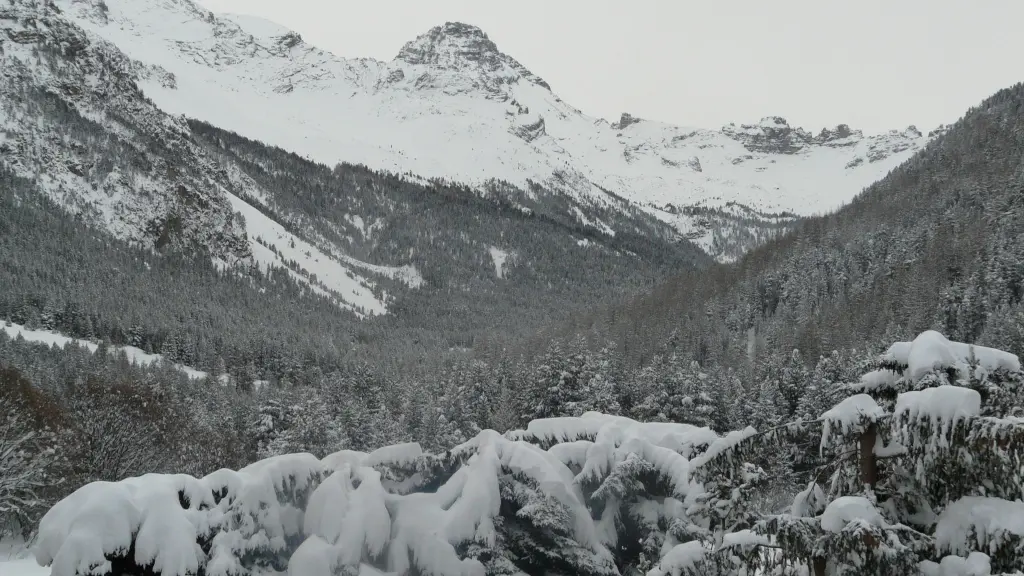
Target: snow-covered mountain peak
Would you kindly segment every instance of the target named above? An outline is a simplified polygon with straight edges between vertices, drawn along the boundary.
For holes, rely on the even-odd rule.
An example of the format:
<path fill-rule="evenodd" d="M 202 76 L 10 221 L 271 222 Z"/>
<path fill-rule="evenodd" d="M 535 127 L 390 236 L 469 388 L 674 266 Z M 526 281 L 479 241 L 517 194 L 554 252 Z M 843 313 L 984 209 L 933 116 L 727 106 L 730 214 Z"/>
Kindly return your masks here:
<path fill-rule="evenodd" d="M 448 22 L 443 25 L 435 27 L 406 44 L 396 58 L 411 64 L 425 64 L 446 67 L 458 66 L 466 62 L 477 62 L 492 69 L 500 67 L 503 55 L 482 29 L 472 25 L 458 22 Z"/>
<path fill-rule="evenodd" d="M 475 26 L 458 22 L 448 22 L 443 25 L 435 27 L 406 44 L 389 67 L 386 84 L 391 85 L 411 82 L 418 89 L 440 89 L 447 93 L 465 93 L 481 90 L 486 98 L 505 101 L 513 97 L 507 87 L 525 80 L 549 90 L 549 85 L 513 58 L 501 52 L 484 31 Z"/>

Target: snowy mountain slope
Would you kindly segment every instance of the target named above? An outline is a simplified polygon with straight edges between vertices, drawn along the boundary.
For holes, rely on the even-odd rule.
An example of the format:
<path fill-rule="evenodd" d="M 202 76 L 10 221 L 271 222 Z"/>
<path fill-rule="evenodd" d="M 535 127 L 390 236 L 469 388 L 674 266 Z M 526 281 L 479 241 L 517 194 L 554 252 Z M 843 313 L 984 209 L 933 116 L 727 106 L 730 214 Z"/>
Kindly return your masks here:
<path fill-rule="evenodd" d="M 374 295 L 372 287 L 365 278 L 355 275 L 351 268 L 288 231 L 280 224 L 272 220 L 250 204 L 234 195 L 228 193 L 228 199 L 235 211 L 244 217 L 247 231 L 252 237 L 253 260 L 260 265 L 287 268 L 294 278 L 309 285 L 314 291 L 324 295 L 335 295 L 343 305 L 350 306 L 358 313 L 382 314 L 387 312 L 385 303 Z"/>
<path fill-rule="evenodd" d="M 220 183 L 219 175 L 206 157 L 188 139 L 187 125 L 166 115 L 143 97 L 134 83 L 139 77 L 168 79 L 160 71 L 129 60 L 114 47 L 91 37 L 49 9 L 40 9 L 36 3 L 19 0 L 0 8 L 0 161 L 0 165 L 17 175 L 35 180 L 43 191 L 69 210 L 102 225 L 117 236 L 159 248 L 166 246 L 199 247 L 218 257 L 231 261 L 249 258 L 249 247 L 226 199 L 209 191 Z"/>
<path fill-rule="evenodd" d="M 482 193 L 466 186 L 436 181 L 418 183 L 397 175 L 374 171 L 362 166 L 315 164 L 295 154 L 254 141 L 197 120 L 188 121 L 194 137 L 215 158 L 244 172 L 270 194 L 245 201 L 325 254 L 343 254 L 376 267 L 360 266 L 360 272 L 388 271 L 377 285 L 404 328 L 411 322 L 432 335 L 439 324 L 461 331 L 470 325 L 485 331 L 497 317 L 507 324 L 510 304 L 516 311 L 513 323 L 525 323 L 527 318 L 550 318 L 584 302 L 594 303 L 629 296 L 682 269 L 709 264 L 709 258 L 690 242 L 681 242 L 669 227 L 635 208 L 619 211 L 590 209 L 566 201 L 565 197 L 539 187 L 528 191 L 491 182 Z M 577 210 L 590 221 L 613 226 L 619 231 L 612 237 L 580 224 L 570 213 Z M 495 255 L 508 255 L 498 268 Z"/>
<path fill-rule="evenodd" d="M 12 339 L 22 338 L 27 341 L 63 348 L 69 345 L 87 348 L 93 354 L 99 349 L 99 345 L 95 342 L 88 340 L 72 338 L 54 331 L 30 329 L 24 326 L 8 322 L 0 322 L 0 331 L 4 332 Z M 150 354 L 134 346 L 111 347 L 110 352 L 117 353 L 123 352 L 131 363 L 141 366 L 148 366 L 166 361 L 161 354 Z M 208 377 L 207 373 L 187 366 L 171 363 L 173 367 L 193 379 L 204 379 Z"/>
<path fill-rule="evenodd" d="M 387 267 L 362 262 L 338 250 L 316 248 L 253 208 L 243 198 L 260 201 L 269 195 L 241 170 L 212 156 L 193 140 L 187 123 L 165 113 L 142 95 L 137 83 L 148 80 L 174 86 L 175 78 L 164 70 L 128 58 L 114 46 L 70 22 L 57 7 L 40 8 L 34 1 L 16 0 L 0 10 L 0 168 L 31 180 L 62 207 L 121 238 L 157 249 L 171 248 L 203 252 L 228 265 L 253 263 L 288 269 L 295 278 L 359 315 L 385 313 L 387 296 L 375 289 L 374 277 L 395 279 L 415 287 L 419 273 L 409 266 Z"/>
<path fill-rule="evenodd" d="M 842 125 L 814 136 L 789 126 L 782 118 L 766 118 L 759 123 L 713 130 L 679 127 L 624 115 L 616 124 L 588 116 L 561 100 L 545 82 L 495 46 L 479 28 L 453 22 L 433 29 L 408 43 L 391 62 L 337 57 L 304 42 L 298 34 L 253 17 L 215 15 L 187 0 L 56 0 L 69 17 L 115 44 L 134 59 L 169 71 L 175 82 L 142 81 L 144 92 L 166 111 L 197 118 L 331 165 L 340 160 L 427 178 L 443 178 L 479 186 L 495 178 L 529 190 L 531 181 L 563 195 L 582 206 L 616 206 L 615 196 L 665 221 L 706 247 L 714 244 L 712 230 L 686 212 L 692 206 L 715 209 L 738 204 L 759 213 L 811 214 L 837 208 L 918 150 L 930 138 L 913 128 L 869 137 Z M 742 228 L 756 236 L 757 222 Z M 590 222 L 594 229 L 608 231 L 600 222 Z"/>

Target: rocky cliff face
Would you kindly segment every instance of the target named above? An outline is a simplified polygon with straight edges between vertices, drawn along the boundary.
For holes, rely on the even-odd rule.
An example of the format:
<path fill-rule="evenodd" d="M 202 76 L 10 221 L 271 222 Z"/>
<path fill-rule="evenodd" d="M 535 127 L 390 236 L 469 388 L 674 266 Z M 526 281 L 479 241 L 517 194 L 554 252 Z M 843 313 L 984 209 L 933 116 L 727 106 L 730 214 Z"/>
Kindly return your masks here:
<path fill-rule="evenodd" d="M 418 86 L 462 89 L 467 91 L 480 90 L 488 97 L 494 97 L 502 101 L 511 100 L 511 94 L 502 87 L 523 80 L 550 90 L 549 85 L 512 58 L 499 51 L 497 47 L 480 28 L 463 23 L 449 22 L 441 26 L 435 27 L 404 46 L 391 66 L 394 75 L 401 79 L 408 78 L 408 67 L 421 72 L 415 79 Z"/>
<path fill-rule="evenodd" d="M 229 262 L 249 258 L 251 254 L 245 231 L 221 190 L 230 184 L 222 172 L 191 140 L 184 123 L 165 114 L 143 96 L 135 83 L 147 78 L 173 87 L 173 77 L 163 69 L 130 60 L 111 45 L 89 35 L 62 16 L 60 9 L 25 0 L 16 0 L 0 9 L 0 166 L 34 180 L 53 200 L 122 237 L 158 248 L 200 249 Z"/>
<path fill-rule="evenodd" d="M 853 148 L 863 144 L 868 149 L 863 156 L 856 156 L 849 161 L 846 168 L 853 168 L 865 161 L 876 162 L 910 149 L 918 149 L 923 135 L 913 124 L 903 131 L 892 130 L 888 133 L 866 137 L 861 130 L 854 130 L 845 124 L 841 124 L 832 129 L 823 128 L 816 136 L 800 127 L 792 128 L 784 117 L 773 116 L 764 118 L 758 124 L 728 125 L 722 128 L 722 133 L 740 142 L 748 151 L 771 154 L 786 154 L 813 153 L 815 147 L 842 148 Z"/>

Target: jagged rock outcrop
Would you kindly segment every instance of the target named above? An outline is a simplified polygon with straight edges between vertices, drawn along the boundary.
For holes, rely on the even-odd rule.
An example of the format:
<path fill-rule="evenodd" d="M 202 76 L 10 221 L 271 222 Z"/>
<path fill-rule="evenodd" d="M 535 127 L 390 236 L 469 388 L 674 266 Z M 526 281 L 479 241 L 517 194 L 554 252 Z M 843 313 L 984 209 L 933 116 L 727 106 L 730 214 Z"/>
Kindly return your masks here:
<path fill-rule="evenodd" d="M 743 143 L 744 147 L 753 152 L 793 154 L 801 150 L 812 140 L 812 136 L 801 128 L 793 129 L 783 117 L 774 116 L 762 119 L 760 123 L 755 125 L 749 124 L 742 125 L 737 128 L 732 124 L 722 128 L 723 133 Z"/>
<path fill-rule="evenodd" d="M 815 142 L 825 145 L 831 144 L 848 145 L 854 144 L 856 139 L 860 138 L 864 135 L 861 130 L 854 131 L 846 124 L 839 124 L 833 129 L 823 128 L 819 135 L 815 138 Z"/>
<path fill-rule="evenodd" d="M 519 124 L 513 126 L 513 130 L 516 135 L 527 142 L 531 142 L 542 136 L 546 135 L 545 122 L 543 117 L 539 116 L 536 121 Z"/>
<path fill-rule="evenodd" d="M 635 117 L 628 113 L 622 113 L 619 121 L 610 125 L 613 129 L 620 130 L 624 129 L 631 125 L 641 122 L 641 119 Z"/>
<path fill-rule="evenodd" d="M 886 134 L 865 137 L 861 130 L 853 130 L 846 124 L 839 124 L 833 129 L 823 128 L 816 137 L 802 128 L 792 128 L 786 119 L 778 116 L 765 117 L 758 125 L 746 124 L 736 127 L 733 123 L 722 128 L 722 133 L 740 142 L 748 151 L 770 154 L 797 154 L 810 152 L 815 147 L 842 148 L 866 147 L 866 154 L 859 154 L 847 162 L 846 168 L 855 168 L 867 162 L 872 163 L 920 146 L 921 133 L 913 124 L 903 131 L 893 130 Z M 746 159 L 741 157 L 736 164 Z"/>
<path fill-rule="evenodd" d="M 408 74 L 396 75 L 396 66 L 410 67 L 417 71 L 417 89 L 441 89 L 458 93 L 481 89 L 489 98 L 505 101 L 512 98 L 506 86 L 523 80 L 550 90 L 549 85 L 514 59 L 500 51 L 493 41 L 478 27 L 458 22 L 450 22 L 432 29 L 406 44 L 399 52 L 388 74 L 388 82 L 393 84 L 404 79 Z"/>

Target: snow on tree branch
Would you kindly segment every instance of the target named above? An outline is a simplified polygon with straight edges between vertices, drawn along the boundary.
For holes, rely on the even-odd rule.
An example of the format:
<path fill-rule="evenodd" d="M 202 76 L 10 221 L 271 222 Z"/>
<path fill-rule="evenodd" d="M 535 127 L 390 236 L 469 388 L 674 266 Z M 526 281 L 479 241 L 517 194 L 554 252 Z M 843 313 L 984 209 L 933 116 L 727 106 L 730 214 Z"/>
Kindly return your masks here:
<path fill-rule="evenodd" d="M 46 472 L 53 455 L 53 448 L 46 447 L 43 439 L 38 432 L 29 430 L 16 415 L 10 415 L 0 422 L 0 537 L 5 536 L 5 530 L 18 525 L 24 526 L 27 520 L 44 508 L 39 493 L 48 483 Z"/>
<path fill-rule="evenodd" d="M 925 441 L 932 444 L 937 443 L 943 446 L 948 446 L 949 436 L 953 428 L 959 423 L 965 423 L 981 414 L 981 396 L 977 391 L 959 386 L 941 386 L 918 391 L 904 392 L 898 396 L 894 414 L 911 429 L 904 428 L 901 440 L 906 443 L 921 444 Z M 926 425 L 931 432 L 923 439 L 920 434 L 918 425 Z"/>
<path fill-rule="evenodd" d="M 833 431 L 837 430 L 843 434 L 847 435 L 861 431 L 866 424 L 873 423 L 886 416 L 886 412 L 879 406 L 872 397 L 866 394 L 860 394 L 847 398 L 831 409 L 822 414 L 823 428 L 820 446 L 822 450 L 829 446 L 830 437 Z"/>
<path fill-rule="evenodd" d="M 936 546 L 948 554 L 965 555 L 977 550 L 987 550 L 990 556 L 1001 556 L 1012 559 L 1020 559 L 1024 553 L 1024 503 L 989 497 L 965 497 L 949 505 L 939 516 L 935 530 Z"/>
<path fill-rule="evenodd" d="M 686 510 L 704 489 L 691 477 L 692 465 L 718 453 L 753 433 L 753 428 L 721 438 L 707 429 L 684 424 L 644 423 L 589 412 L 581 417 L 534 421 L 526 430 L 503 435 L 487 430 L 443 455 L 425 454 L 418 444 L 392 445 L 370 453 L 342 451 L 318 460 L 307 453 L 274 457 L 235 472 L 225 469 L 200 479 L 182 475 L 150 475 L 118 482 L 89 484 L 56 505 L 42 520 L 36 557 L 41 564 L 52 565 L 54 576 L 112 572 L 132 565 L 170 576 L 203 573 L 212 576 L 235 576 L 270 569 L 305 576 L 385 570 L 389 572 L 475 575 L 510 570 L 531 573 L 541 569 L 584 574 L 616 574 L 621 554 L 647 554 L 653 562 L 687 539 L 704 547 L 685 526 L 693 522 Z M 618 546 L 623 536 L 638 528 L 644 536 L 642 549 Z M 665 562 L 671 573 L 679 551 Z"/>
<path fill-rule="evenodd" d="M 952 342 L 940 333 L 935 331 L 922 332 L 913 342 L 895 342 L 885 354 L 884 358 L 908 367 L 909 375 L 912 380 L 919 380 L 928 373 L 936 370 L 953 369 L 965 374 L 973 361 L 986 370 L 993 371 L 1001 369 L 1009 371 L 1021 371 L 1021 365 L 1017 356 L 1004 351 L 957 342 Z"/>

